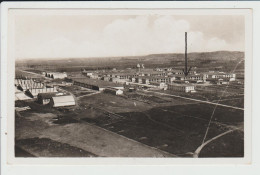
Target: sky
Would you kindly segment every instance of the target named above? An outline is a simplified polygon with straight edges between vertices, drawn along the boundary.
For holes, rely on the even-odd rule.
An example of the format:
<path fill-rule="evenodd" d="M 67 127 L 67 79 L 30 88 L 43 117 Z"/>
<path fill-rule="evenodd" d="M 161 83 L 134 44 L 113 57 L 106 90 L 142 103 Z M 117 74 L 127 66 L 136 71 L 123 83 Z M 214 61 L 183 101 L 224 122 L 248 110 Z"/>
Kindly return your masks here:
<path fill-rule="evenodd" d="M 76 58 L 99 57 L 126 56 L 134 56 L 161 53 L 184 53 L 184 40 L 185 32 L 188 32 L 188 52 L 206 52 L 222 50 L 237 51 L 244 51 L 245 38 L 244 17 L 237 15 L 217 15 L 213 16 L 205 15 L 151 15 L 56 15 L 33 14 L 35 15 L 15 15 L 15 55 L 16 59 L 59 58 Z"/>

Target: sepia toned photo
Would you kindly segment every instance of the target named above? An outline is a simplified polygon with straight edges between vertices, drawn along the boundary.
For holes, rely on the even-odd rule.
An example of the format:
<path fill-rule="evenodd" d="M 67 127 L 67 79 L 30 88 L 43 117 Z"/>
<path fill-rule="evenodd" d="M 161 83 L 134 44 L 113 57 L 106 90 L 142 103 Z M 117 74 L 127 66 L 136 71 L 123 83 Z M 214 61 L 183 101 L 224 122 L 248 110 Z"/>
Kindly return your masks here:
<path fill-rule="evenodd" d="M 245 114 L 245 102 L 246 62 L 251 62 L 247 52 L 246 13 L 226 13 L 221 11 L 206 13 L 201 10 L 196 13 L 191 10 L 98 10 L 91 9 L 71 10 L 43 10 L 39 9 L 29 10 L 9 10 L 12 20 L 9 21 L 10 39 L 9 55 L 13 64 L 13 75 L 14 83 L 10 89 L 14 89 L 13 110 L 13 145 L 8 149 L 13 150 L 15 158 L 147 158 L 245 158 L 245 121 L 250 120 L 250 116 Z"/>

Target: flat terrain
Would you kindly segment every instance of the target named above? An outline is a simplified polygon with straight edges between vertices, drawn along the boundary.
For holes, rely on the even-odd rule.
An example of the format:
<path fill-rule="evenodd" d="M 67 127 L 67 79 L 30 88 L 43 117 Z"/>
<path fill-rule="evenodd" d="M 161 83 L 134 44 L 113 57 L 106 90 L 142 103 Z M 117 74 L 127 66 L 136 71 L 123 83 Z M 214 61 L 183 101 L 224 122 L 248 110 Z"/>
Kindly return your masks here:
<path fill-rule="evenodd" d="M 16 115 L 16 131 L 15 129 L 16 137 L 16 146 L 21 149 L 26 150 L 27 153 L 39 157 L 73 157 L 77 156 L 92 157 L 94 156 L 109 157 L 173 157 L 174 155 L 155 149 L 143 144 L 121 136 L 85 122 L 72 122 L 64 124 L 55 124 L 57 116 L 52 113 L 37 113 L 30 111 L 32 112 L 22 112 L 20 117 Z"/>
<path fill-rule="evenodd" d="M 33 156 L 42 157 L 95 157 L 95 155 L 84 150 L 71 146 L 68 144 L 57 142 L 47 138 L 42 138 L 34 137 L 36 138 L 32 138 L 17 140 L 16 143 L 17 151 L 15 155 L 17 157 L 35 157 Z M 34 156 L 31 154 L 27 152 L 25 154 L 24 150 L 21 150 L 21 147 L 26 150 L 31 151 L 34 155 Z"/>
<path fill-rule="evenodd" d="M 207 86 L 203 85 L 193 84 L 196 88 L 197 93 L 193 93 L 175 92 L 168 90 L 165 91 L 161 90 L 156 90 L 156 92 L 159 92 L 168 94 L 179 95 L 179 96 L 191 98 L 206 101 L 218 103 L 236 107 L 243 108 L 244 106 L 244 88 L 242 84 L 236 85 L 213 85 Z"/>
<path fill-rule="evenodd" d="M 207 145 L 202 150 L 200 154 L 201 157 L 242 157 L 244 156 L 243 151 L 244 153 L 244 133 L 238 130 L 235 131 L 222 137 L 215 141 L 213 141 Z"/>
<path fill-rule="evenodd" d="M 62 108 L 50 108 L 46 106 L 43 107 L 35 102 L 17 102 L 15 106 L 30 106 L 31 110 L 25 111 L 20 113 L 22 117 L 16 117 L 16 140 L 17 146 L 31 154 L 37 156 L 70 156 L 75 155 L 79 157 L 99 156 L 104 157 L 173 157 L 177 156 L 184 157 L 191 157 L 193 153 L 201 144 L 207 128 L 210 117 L 212 116 L 212 120 L 206 140 L 207 140 L 229 130 L 234 130 L 235 132 L 230 133 L 212 142 L 204 148 L 200 156 L 203 157 L 208 157 L 212 156 L 221 149 L 220 157 L 239 157 L 243 156 L 243 121 L 244 123 L 243 111 L 225 107 L 191 101 L 189 100 L 172 97 L 163 97 L 155 94 L 146 96 L 146 92 L 141 91 L 122 97 L 104 93 L 93 94 L 89 96 L 76 97 L 78 105 L 74 107 Z M 64 151 L 53 155 L 53 150 L 63 148 Z M 73 87 L 74 91 L 78 87 Z"/>
<path fill-rule="evenodd" d="M 177 155 L 185 155 L 195 151 L 197 147 L 199 147 L 203 139 L 209 119 L 212 114 L 212 111 L 214 106 L 205 104 L 189 104 L 187 105 L 182 105 L 153 108 L 146 111 L 139 112 L 117 113 L 122 117 L 114 117 L 110 116 L 104 117 L 98 117 L 94 119 L 86 118 L 84 120 L 125 136 L 140 142 Z M 227 110 L 222 107 L 218 107 L 215 112 L 212 123 L 210 127 L 208 135 L 206 139 L 209 139 L 228 130 L 238 130 L 243 134 L 243 113 L 237 110 Z M 232 140 L 237 140 L 237 137 L 229 138 L 227 144 L 228 147 Z M 241 146 L 240 150 L 242 150 L 243 140 L 240 140 L 240 144 L 235 146 Z M 242 156 L 244 152 L 240 152 L 235 156 Z M 225 150 L 221 150 L 223 151 L 222 155 L 225 155 Z"/>

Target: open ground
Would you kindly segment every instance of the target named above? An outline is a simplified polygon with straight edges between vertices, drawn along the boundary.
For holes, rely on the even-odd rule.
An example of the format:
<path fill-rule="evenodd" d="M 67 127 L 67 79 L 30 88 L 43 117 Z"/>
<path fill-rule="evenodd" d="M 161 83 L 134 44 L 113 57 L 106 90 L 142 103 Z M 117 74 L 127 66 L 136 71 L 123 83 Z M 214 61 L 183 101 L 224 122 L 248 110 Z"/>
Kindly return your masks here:
<path fill-rule="evenodd" d="M 73 155 L 87 157 L 97 156 L 108 157 L 191 157 L 196 150 L 201 145 L 210 118 L 215 105 L 179 98 L 172 96 L 161 96 L 153 92 L 147 96 L 145 91 L 136 92 L 131 95 L 122 97 L 103 93 L 94 93 L 90 90 L 75 86 L 65 89 L 72 93 L 77 90 L 78 94 L 74 94 L 77 100 L 77 106 L 73 107 L 53 109 L 48 107 L 41 107 L 35 102 L 20 102 L 22 106 L 30 106 L 31 110 L 20 112 L 16 117 L 16 146 L 35 156 L 57 156 L 61 155 L 69 157 Z M 221 157 L 242 157 L 244 148 L 243 131 L 244 115 L 243 110 L 220 106 L 217 106 L 206 140 L 206 141 L 224 132 L 231 131 L 227 134 L 207 144 L 201 151 L 200 157 L 212 157 L 216 156 Z M 52 152 L 61 148 L 67 148 L 61 153 L 54 154 Z M 45 151 L 38 151 L 41 147 Z M 35 143 L 42 146 L 35 146 Z M 216 153 L 221 150 L 221 154 Z"/>

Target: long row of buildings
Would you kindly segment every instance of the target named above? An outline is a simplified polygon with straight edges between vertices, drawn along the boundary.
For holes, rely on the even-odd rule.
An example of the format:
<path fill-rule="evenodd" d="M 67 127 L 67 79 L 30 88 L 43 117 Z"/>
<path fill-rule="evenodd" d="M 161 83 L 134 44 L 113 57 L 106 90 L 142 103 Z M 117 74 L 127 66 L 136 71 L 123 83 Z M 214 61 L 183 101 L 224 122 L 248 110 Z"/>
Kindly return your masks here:
<path fill-rule="evenodd" d="M 235 81 L 236 77 L 236 74 L 232 73 L 217 72 L 210 72 L 196 73 L 196 71 L 191 71 L 189 75 L 187 76 L 184 75 L 183 71 L 177 70 L 179 71 L 157 71 L 151 70 L 147 69 L 149 70 L 143 70 L 143 72 L 99 72 L 95 73 L 91 72 L 84 72 L 85 75 L 90 78 L 121 83 L 130 82 L 135 82 L 147 84 L 154 81 L 157 82 L 164 82 L 166 83 L 175 81 L 173 80 L 180 81 L 178 80 L 184 81 L 190 81 L 193 83 L 202 83 L 207 81 L 214 82 L 217 80 L 222 79 L 225 81 Z"/>
<path fill-rule="evenodd" d="M 171 68 L 158 68 L 156 69 L 143 69 L 142 72 L 135 72 L 127 70 L 122 71 L 118 70 L 116 71 L 105 71 L 95 72 L 85 71 L 81 72 L 87 77 L 85 78 L 72 78 L 71 80 L 73 84 L 95 90 L 102 91 L 111 92 L 116 94 L 120 94 L 119 90 L 123 90 L 125 85 L 133 84 L 133 85 L 146 87 L 150 88 L 167 89 L 176 91 L 193 92 L 195 91 L 195 86 L 191 83 L 202 83 L 209 82 L 219 84 L 235 80 L 236 76 L 235 74 L 220 72 L 212 72 L 196 73 L 196 71 L 191 71 L 189 75 L 185 76 L 181 70 L 175 70 Z M 30 80 L 26 80 L 16 79 L 16 83 L 19 89 L 25 91 L 31 98 L 36 98 L 39 93 L 48 93 L 57 92 L 57 89 L 54 87 L 46 87 L 43 83 L 37 82 Z M 52 78 L 58 78 L 62 79 L 67 78 L 67 74 L 63 73 L 49 72 L 45 76 Z"/>
<path fill-rule="evenodd" d="M 190 84 L 179 84 L 173 83 L 169 80 L 166 81 L 168 82 L 163 82 L 160 80 L 156 80 L 148 82 L 147 83 L 142 81 L 140 82 L 127 82 L 125 85 L 121 83 L 117 83 L 103 80 L 99 79 L 85 78 L 76 78 L 72 79 L 74 85 L 75 85 L 91 89 L 99 91 L 102 91 L 112 93 L 116 95 L 120 95 L 123 94 L 124 86 L 127 85 L 142 86 L 140 87 L 155 88 L 167 90 L 166 89 L 177 91 L 190 92 L 195 92 L 194 85 Z"/>
<path fill-rule="evenodd" d="M 96 83 L 102 86 L 103 82 L 112 82 L 116 84 L 133 84 L 140 85 L 148 87 L 156 87 L 160 89 L 166 89 L 180 91 L 188 92 L 192 92 L 195 90 L 194 85 L 188 83 L 204 83 L 208 82 L 214 84 L 227 84 L 231 81 L 236 81 L 236 74 L 230 73 L 218 72 L 220 71 L 212 72 L 196 73 L 196 71 L 191 71 L 189 75 L 187 76 L 184 75 L 183 71 L 178 70 L 177 72 L 172 69 L 158 69 L 158 68 L 154 70 L 149 69 L 145 69 L 141 72 L 130 72 L 126 71 L 122 72 L 123 71 L 113 72 L 89 72 L 85 71 L 84 74 L 90 79 L 87 81 L 94 81 L 91 79 L 99 80 L 103 80 Z M 80 85 L 81 84 L 76 81 L 76 84 Z M 88 85 L 84 85 L 85 88 Z"/>

